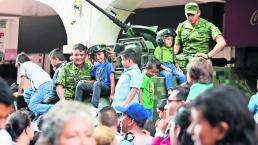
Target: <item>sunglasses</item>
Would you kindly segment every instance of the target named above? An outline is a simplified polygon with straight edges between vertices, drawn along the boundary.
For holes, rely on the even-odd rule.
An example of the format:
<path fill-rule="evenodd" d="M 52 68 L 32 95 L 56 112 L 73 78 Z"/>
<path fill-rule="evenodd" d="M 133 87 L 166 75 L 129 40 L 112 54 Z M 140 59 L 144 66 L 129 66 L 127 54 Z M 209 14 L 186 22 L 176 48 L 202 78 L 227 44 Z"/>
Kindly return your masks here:
<path fill-rule="evenodd" d="M 175 102 L 179 102 L 184 101 L 182 99 L 178 99 L 174 100 L 170 99 L 172 100 L 168 99 L 167 98 L 167 103 Z"/>

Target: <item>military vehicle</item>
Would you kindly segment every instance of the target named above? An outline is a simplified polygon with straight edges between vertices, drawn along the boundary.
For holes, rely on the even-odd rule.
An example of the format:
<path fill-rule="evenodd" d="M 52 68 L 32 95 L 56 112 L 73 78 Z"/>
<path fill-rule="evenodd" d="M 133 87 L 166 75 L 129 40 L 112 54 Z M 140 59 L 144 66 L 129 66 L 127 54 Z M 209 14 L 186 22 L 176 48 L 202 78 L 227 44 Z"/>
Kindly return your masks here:
<path fill-rule="evenodd" d="M 136 25 L 125 24 L 115 17 L 111 15 L 102 9 L 90 0 L 85 0 L 105 15 L 117 25 L 122 29 L 122 38 L 119 38 L 115 47 L 115 51 L 118 55 L 116 65 L 117 65 L 116 72 L 116 78 L 118 78 L 122 71 L 122 67 L 120 61 L 119 53 L 125 48 L 131 48 L 135 50 L 138 56 L 138 65 L 142 69 L 149 59 L 153 57 L 154 50 L 157 45 L 155 39 L 158 28 L 157 26 L 151 27 L 142 26 Z M 244 92 L 245 96 L 250 97 L 254 93 L 254 89 L 250 88 L 249 85 L 244 77 L 240 75 L 242 73 L 238 73 L 243 70 L 240 68 L 228 67 L 224 67 L 228 64 L 231 64 L 235 62 L 235 59 L 233 58 L 229 61 L 224 58 L 213 58 L 212 61 L 214 66 L 213 69 L 213 83 L 216 85 L 227 85 L 234 86 L 238 88 Z M 164 78 L 160 76 L 156 76 L 153 80 L 155 84 L 154 97 L 156 102 L 162 98 L 166 98 L 167 94 L 165 89 L 165 85 Z M 130 45 L 130 47 L 122 47 L 127 45 Z M 133 47 L 133 45 L 136 46 L 138 47 Z M 185 73 L 185 69 L 184 70 Z"/>
<path fill-rule="evenodd" d="M 153 26 L 151 27 L 135 25 L 125 24 L 118 19 L 113 16 L 109 14 L 94 3 L 89 0 L 85 0 L 89 3 L 104 14 L 105 15 L 117 25 L 122 29 L 122 38 L 119 38 L 116 44 L 115 45 L 114 50 L 117 55 L 116 68 L 115 75 L 117 80 L 121 74 L 123 70 L 123 68 L 121 64 L 121 59 L 119 55 L 124 49 L 128 49 L 129 48 L 134 50 L 137 54 L 137 63 L 140 68 L 143 68 L 146 64 L 149 59 L 153 57 L 154 51 L 157 45 L 156 40 L 156 35 L 158 28 L 157 26 Z M 166 98 L 167 96 L 167 92 L 166 92 L 164 79 L 165 78 L 158 76 L 154 78 L 155 88 L 154 93 L 154 97 L 156 102 L 162 98 Z"/>

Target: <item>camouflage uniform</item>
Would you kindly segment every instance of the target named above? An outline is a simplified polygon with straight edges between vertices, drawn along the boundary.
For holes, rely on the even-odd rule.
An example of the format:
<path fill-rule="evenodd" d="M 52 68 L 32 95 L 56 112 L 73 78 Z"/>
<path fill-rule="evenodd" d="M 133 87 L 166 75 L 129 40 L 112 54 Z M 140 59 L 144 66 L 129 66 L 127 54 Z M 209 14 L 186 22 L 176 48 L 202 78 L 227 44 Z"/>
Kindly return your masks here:
<path fill-rule="evenodd" d="M 63 86 L 65 90 L 64 93 L 65 99 L 72 99 L 74 98 L 74 94 L 76 87 L 77 83 L 81 80 L 90 80 L 91 78 L 91 72 L 92 64 L 89 62 L 85 62 L 82 67 L 83 68 L 77 68 L 74 64 L 73 62 L 70 62 L 66 64 L 60 72 L 56 81 L 57 86 L 58 85 L 62 85 Z"/>
<path fill-rule="evenodd" d="M 189 21 L 187 20 L 182 23 L 179 24 L 176 31 L 177 35 L 175 38 L 175 45 L 179 45 L 183 47 L 183 53 L 176 56 L 176 59 L 180 66 L 181 67 L 185 67 L 190 60 L 194 58 L 194 54 L 199 53 L 208 53 L 209 49 L 209 41 L 211 37 L 214 41 L 217 36 L 221 34 L 220 30 L 213 24 L 205 19 L 199 18 L 199 20 L 198 25 L 195 26 L 191 25 Z"/>

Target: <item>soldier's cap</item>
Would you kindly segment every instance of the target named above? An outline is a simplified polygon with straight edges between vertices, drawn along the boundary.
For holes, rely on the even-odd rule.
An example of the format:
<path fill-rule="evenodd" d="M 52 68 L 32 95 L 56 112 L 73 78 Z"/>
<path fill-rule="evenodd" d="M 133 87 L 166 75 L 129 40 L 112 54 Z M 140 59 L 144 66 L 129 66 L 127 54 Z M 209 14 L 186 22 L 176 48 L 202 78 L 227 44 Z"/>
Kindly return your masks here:
<path fill-rule="evenodd" d="M 189 3 L 187 3 L 184 8 L 185 10 L 185 14 L 195 14 L 199 11 L 199 7 L 197 3 L 191 2 Z"/>
<path fill-rule="evenodd" d="M 87 47 L 84 45 L 80 43 L 77 43 L 79 44 L 75 44 L 73 47 L 73 50 L 80 49 L 78 50 L 83 51 L 87 52 L 88 51 L 88 47 Z"/>

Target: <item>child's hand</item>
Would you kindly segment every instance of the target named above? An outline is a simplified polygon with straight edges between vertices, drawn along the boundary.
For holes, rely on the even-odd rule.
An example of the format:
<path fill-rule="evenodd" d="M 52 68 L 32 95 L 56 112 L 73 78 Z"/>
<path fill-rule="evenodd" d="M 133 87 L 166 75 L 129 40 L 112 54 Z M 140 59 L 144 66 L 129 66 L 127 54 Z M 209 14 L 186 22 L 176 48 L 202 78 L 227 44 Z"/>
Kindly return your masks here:
<path fill-rule="evenodd" d="M 111 103 L 113 101 L 114 97 L 114 95 L 110 95 L 109 100 Z"/>
<path fill-rule="evenodd" d="M 123 103 L 122 103 L 121 107 L 125 108 L 128 104 L 125 102 Z"/>
<path fill-rule="evenodd" d="M 112 62 L 116 61 L 116 54 L 112 48 L 109 48 L 108 52 L 110 57 L 112 61 Z"/>
<path fill-rule="evenodd" d="M 175 65 L 178 71 L 183 73 L 183 72 L 178 64 L 179 63 L 175 63 Z"/>
<path fill-rule="evenodd" d="M 168 72 L 172 72 L 172 70 L 170 68 L 166 67 L 163 69 Z"/>

